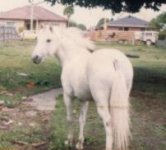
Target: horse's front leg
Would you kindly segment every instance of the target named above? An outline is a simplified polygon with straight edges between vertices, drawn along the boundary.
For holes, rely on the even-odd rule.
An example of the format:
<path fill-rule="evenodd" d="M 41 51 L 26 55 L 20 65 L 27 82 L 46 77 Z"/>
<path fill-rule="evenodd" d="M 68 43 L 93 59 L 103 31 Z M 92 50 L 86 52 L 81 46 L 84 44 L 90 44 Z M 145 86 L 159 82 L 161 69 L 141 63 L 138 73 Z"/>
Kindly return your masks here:
<path fill-rule="evenodd" d="M 78 142 L 76 145 L 76 147 L 78 150 L 82 150 L 83 149 L 84 139 L 84 128 L 86 121 L 87 112 L 89 104 L 89 102 L 88 101 L 84 101 L 81 107 L 80 115 L 79 120 L 79 124 L 80 128 Z"/>
<path fill-rule="evenodd" d="M 65 142 L 66 145 L 72 146 L 73 142 L 73 130 L 72 126 L 73 120 L 72 109 L 72 105 L 71 100 L 72 100 L 71 96 L 70 96 L 64 92 L 63 96 L 64 98 L 64 103 L 66 107 L 67 118 L 68 124 L 68 133 L 67 140 Z"/>

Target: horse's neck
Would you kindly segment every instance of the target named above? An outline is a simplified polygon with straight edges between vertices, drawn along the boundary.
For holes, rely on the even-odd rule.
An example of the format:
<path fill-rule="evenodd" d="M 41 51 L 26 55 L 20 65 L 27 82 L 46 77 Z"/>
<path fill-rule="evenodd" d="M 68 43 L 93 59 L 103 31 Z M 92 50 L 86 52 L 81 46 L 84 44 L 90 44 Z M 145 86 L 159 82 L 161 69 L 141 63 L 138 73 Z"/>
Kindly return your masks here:
<path fill-rule="evenodd" d="M 64 45 L 60 47 L 60 50 L 59 48 L 56 55 L 60 62 L 62 66 L 62 67 L 67 64 L 68 64 L 74 60 L 79 59 L 81 61 L 82 59 L 86 60 L 89 57 L 90 53 L 88 50 L 81 48 L 78 46 L 69 44 L 65 43 L 67 44 L 62 44 Z"/>

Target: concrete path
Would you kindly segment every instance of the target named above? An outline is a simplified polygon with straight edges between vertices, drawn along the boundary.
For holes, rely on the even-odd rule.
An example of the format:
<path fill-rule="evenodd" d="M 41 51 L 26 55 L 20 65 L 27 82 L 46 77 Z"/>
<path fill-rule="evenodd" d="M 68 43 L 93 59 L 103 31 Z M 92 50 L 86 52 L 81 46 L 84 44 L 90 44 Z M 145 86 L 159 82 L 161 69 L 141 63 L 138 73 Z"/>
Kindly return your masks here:
<path fill-rule="evenodd" d="M 51 111 L 55 109 L 56 101 L 56 99 L 55 99 L 58 95 L 62 94 L 62 89 L 52 89 L 52 90 L 38 94 L 28 97 L 33 100 L 30 103 L 30 105 L 34 106 L 37 109 L 43 111 Z"/>

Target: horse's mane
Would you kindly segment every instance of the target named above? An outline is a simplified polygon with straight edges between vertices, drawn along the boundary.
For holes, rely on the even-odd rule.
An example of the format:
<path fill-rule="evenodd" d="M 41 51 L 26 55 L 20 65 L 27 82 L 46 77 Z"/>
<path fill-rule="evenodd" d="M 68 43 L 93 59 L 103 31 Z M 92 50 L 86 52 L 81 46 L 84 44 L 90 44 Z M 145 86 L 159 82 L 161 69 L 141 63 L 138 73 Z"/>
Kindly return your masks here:
<path fill-rule="evenodd" d="M 91 41 L 87 38 L 85 37 L 83 31 L 79 30 L 78 28 L 70 27 L 68 28 L 56 28 L 64 38 L 64 39 L 68 39 L 69 40 L 74 44 L 76 44 L 80 47 L 84 48 L 88 50 L 93 51 L 95 50 L 95 46 L 92 41 Z"/>

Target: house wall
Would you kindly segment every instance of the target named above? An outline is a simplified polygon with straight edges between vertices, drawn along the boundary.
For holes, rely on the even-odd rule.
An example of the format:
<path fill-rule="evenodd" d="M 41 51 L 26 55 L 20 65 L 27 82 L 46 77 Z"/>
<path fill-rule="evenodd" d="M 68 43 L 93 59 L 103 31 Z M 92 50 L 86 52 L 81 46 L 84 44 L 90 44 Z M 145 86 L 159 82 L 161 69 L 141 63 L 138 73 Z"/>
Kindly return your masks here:
<path fill-rule="evenodd" d="M 67 25 L 67 21 L 39 21 L 38 23 L 39 29 L 41 25 L 52 25 L 66 27 Z"/>
<path fill-rule="evenodd" d="M 95 41 L 105 40 L 109 40 L 109 39 L 113 41 L 117 41 L 122 40 L 131 41 L 131 43 L 134 37 L 134 32 L 137 31 L 142 31 L 147 30 L 146 28 L 136 27 L 107 27 L 107 30 L 105 30 L 102 28 L 98 29 L 94 31 L 89 34 L 90 38 Z M 112 36 L 113 35 L 115 36 Z"/>
<path fill-rule="evenodd" d="M 89 34 L 90 39 L 94 41 L 127 41 L 131 43 L 133 42 L 134 36 L 134 32 L 132 31 L 127 31 L 111 30 L 97 30 L 99 31 L 94 31 Z"/>
<path fill-rule="evenodd" d="M 118 31 L 123 31 L 127 29 L 129 31 L 142 31 L 146 29 L 147 28 L 135 27 L 107 27 L 108 30 L 112 30 L 115 31 L 120 30 Z"/>
<path fill-rule="evenodd" d="M 14 26 L 19 33 L 19 31 L 22 27 L 23 29 L 24 27 L 24 21 L 22 20 L 0 20 L 0 24 L 2 25 L 9 26 Z"/>
<path fill-rule="evenodd" d="M 16 28 L 17 32 L 20 32 L 22 30 L 27 30 L 27 29 L 26 25 L 28 21 L 30 25 L 30 20 L 27 21 L 23 20 L 0 20 L 0 24 L 2 25 L 13 26 Z M 56 25 L 65 27 L 67 26 L 67 22 L 65 21 L 60 21 L 62 22 L 56 21 L 34 21 L 34 29 L 39 29 L 41 25 L 46 24 L 52 25 Z"/>

